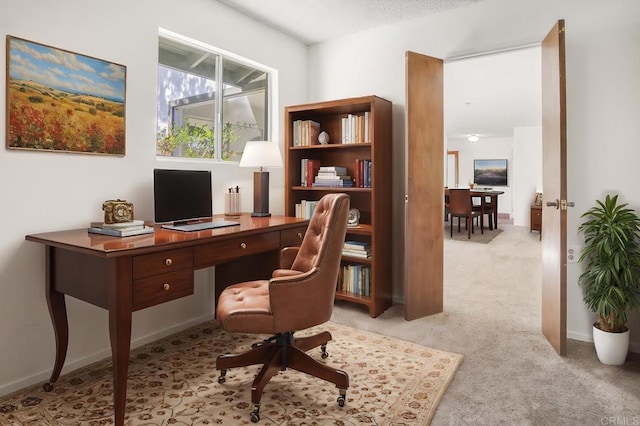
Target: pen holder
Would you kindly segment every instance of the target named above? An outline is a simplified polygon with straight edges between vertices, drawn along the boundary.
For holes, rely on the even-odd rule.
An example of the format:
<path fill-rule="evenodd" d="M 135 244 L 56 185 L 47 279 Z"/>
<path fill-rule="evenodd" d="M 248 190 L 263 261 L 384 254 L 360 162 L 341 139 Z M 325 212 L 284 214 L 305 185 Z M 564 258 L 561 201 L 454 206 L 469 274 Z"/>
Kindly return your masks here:
<path fill-rule="evenodd" d="M 225 193 L 225 216 L 235 216 L 240 215 L 240 194 L 236 192 L 230 193 Z"/>

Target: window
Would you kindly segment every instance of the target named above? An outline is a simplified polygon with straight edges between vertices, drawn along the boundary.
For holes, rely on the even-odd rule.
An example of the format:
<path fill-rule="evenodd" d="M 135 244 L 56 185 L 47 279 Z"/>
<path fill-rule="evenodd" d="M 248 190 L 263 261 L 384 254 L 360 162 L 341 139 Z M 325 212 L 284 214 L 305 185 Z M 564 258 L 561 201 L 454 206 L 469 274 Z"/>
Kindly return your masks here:
<path fill-rule="evenodd" d="M 161 30 L 159 40 L 157 111 L 157 137 L 156 152 L 159 157 L 203 158 L 224 161 L 239 161 L 246 142 L 253 140 L 268 140 L 270 135 L 269 88 L 273 72 L 267 68 L 187 38 Z"/>

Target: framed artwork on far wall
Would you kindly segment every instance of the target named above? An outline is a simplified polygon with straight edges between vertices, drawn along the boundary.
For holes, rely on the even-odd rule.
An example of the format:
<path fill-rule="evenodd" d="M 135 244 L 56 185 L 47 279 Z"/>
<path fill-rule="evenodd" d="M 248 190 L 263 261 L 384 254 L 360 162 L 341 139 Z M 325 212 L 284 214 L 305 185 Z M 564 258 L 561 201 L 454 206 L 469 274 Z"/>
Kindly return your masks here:
<path fill-rule="evenodd" d="M 474 162 L 474 183 L 477 185 L 500 186 L 508 186 L 508 176 L 507 159 L 476 159 Z"/>
<path fill-rule="evenodd" d="M 125 156 L 125 102 L 126 66 L 7 35 L 6 110 L 6 147 L 11 149 L 80 153 Z"/>

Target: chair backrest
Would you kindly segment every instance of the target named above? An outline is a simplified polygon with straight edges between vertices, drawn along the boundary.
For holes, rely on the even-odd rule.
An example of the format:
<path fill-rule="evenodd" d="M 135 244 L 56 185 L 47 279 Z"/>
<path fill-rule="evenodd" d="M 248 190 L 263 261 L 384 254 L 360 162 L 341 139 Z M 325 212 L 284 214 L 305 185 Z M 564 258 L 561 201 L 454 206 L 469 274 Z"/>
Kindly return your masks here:
<path fill-rule="evenodd" d="M 287 277 L 276 285 L 271 285 L 271 308 L 275 318 L 276 330 L 283 331 L 299 330 L 323 323 L 330 319 L 333 308 L 344 240 L 345 238 L 350 200 L 348 195 L 343 193 L 332 193 L 322 197 L 317 204 L 297 254 L 291 266 L 292 270 L 301 271 L 300 275 Z M 272 279 L 272 284 L 277 282 L 277 279 Z"/>
<path fill-rule="evenodd" d="M 349 196 L 342 193 L 324 195 L 316 205 L 315 209 L 310 221 L 299 250 L 291 268 L 305 273 L 315 267 L 319 267 L 324 262 L 331 260 L 339 264 L 346 231 L 348 211 L 350 204 Z M 340 255 L 335 259 L 326 259 L 337 251 Z"/>
<path fill-rule="evenodd" d="M 458 215 L 467 215 L 471 214 L 472 210 L 472 202 L 469 189 L 449 189 L 449 209 L 451 214 Z"/>

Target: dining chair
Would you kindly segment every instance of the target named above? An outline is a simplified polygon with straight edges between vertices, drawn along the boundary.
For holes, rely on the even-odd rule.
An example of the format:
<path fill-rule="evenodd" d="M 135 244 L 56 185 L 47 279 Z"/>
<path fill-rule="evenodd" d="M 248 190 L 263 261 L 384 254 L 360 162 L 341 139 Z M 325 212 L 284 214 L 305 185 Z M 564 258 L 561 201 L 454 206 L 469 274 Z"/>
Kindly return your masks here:
<path fill-rule="evenodd" d="M 349 195 L 342 193 L 326 194 L 318 201 L 300 247 L 287 247 L 281 251 L 280 268 L 273 271 L 271 279 L 250 281 L 229 286 L 220 295 L 215 316 L 225 331 L 235 333 L 267 334 L 272 336 L 259 343 L 253 344 L 250 350 L 239 354 L 223 354 L 216 359 L 216 369 L 220 370 L 219 383 L 224 383 L 227 369 L 258 364 L 263 365 L 253 381 L 251 392 L 252 410 L 251 421 L 255 423 L 260 419 L 260 403 L 263 390 L 270 380 L 278 371 L 290 368 L 316 377 L 335 384 L 339 392 L 337 400 L 339 407 L 344 406 L 349 382 L 348 374 L 310 356 L 305 352 L 320 346 L 322 359 L 327 358 L 326 344 L 333 338 L 328 331 L 306 336 L 294 337 L 294 333 L 328 322 L 332 314 L 350 203 Z"/>
<path fill-rule="evenodd" d="M 483 233 L 483 216 L 481 211 L 474 211 L 473 207 L 471 194 L 469 189 L 449 189 L 449 211 L 451 219 L 450 220 L 450 236 L 453 237 L 453 218 L 458 217 L 458 232 L 460 232 L 460 219 L 464 218 L 469 240 L 471 237 L 471 233 L 474 232 L 473 218 L 478 217 L 480 218 L 480 225 L 482 235 Z"/>
<path fill-rule="evenodd" d="M 494 227 L 493 219 L 494 213 L 494 206 L 491 200 L 491 196 L 479 196 L 481 204 L 477 205 L 473 204 L 473 210 L 478 211 L 488 216 L 488 220 L 489 230 L 492 230 Z"/>

